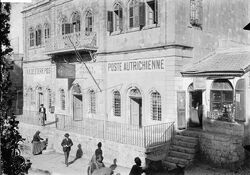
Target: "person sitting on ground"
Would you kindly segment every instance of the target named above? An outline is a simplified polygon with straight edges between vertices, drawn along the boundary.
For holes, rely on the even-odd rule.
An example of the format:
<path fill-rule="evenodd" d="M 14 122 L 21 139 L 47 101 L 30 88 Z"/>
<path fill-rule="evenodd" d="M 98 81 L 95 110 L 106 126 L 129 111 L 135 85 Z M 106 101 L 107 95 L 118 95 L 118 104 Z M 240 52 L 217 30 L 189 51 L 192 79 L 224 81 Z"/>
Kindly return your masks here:
<path fill-rule="evenodd" d="M 33 146 L 32 152 L 34 156 L 35 155 L 42 154 L 42 151 L 45 150 L 47 145 L 48 139 L 45 140 L 46 141 L 42 141 L 40 140 L 44 140 L 44 139 L 39 136 L 40 132 L 41 131 L 36 131 L 36 133 L 34 134 L 32 142 Z"/>
<path fill-rule="evenodd" d="M 137 157 L 133 160 L 135 161 L 135 166 L 134 164 L 129 174 L 130 175 L 140 175 L 144 172 L 146 171 L 142 169 L 144 168 L 141 167 L 141 161 L 139 157 Z"/>

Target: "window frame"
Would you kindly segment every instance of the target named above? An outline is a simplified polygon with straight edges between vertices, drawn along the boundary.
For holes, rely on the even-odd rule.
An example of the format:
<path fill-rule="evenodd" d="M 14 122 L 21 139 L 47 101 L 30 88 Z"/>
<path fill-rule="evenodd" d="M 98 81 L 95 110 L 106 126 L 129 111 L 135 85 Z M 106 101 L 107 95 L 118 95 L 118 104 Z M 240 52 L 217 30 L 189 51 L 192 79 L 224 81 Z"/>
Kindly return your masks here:
<path fill-rule="evenodd" d="M 121 95 L 119 91 L 117 90 L 116 89 L 113 93 L 113 115 L 116 117 L 121 117 Z"/>
<path fill-rule="evenodd" d="M 139 7 L 140 1 L 138 0 L 132 0 L 129 2 L 128 11 L 128 25 L 129 29 L 133 29 L 134 28 L 139 27 Z"/>
<path fill-rule="evenodd" d="M 61 110 L 65 110 L 66 108 L 66 104 L 65 93 L 64 89 L 60 89 L 60 106 Z"/>
<path fill-rule="evenodd" d="M 198 27 L 202 29 L 202 25 L 203 11 L 203 5 L 202 7 L 203 3 L 202 0 L 190 0 L 190 24 L 195 27 Z"/>
<path fill-rule="evenodd" d="M 147 25 L 149 26 L 154 25 L 158 25 L 159 14 L 158 9 L 159 11 L 158 0 L 147 0 L 146 3 L 147 9 L 146 7 L 147 13 L 146 11 Z M 152 12 L 152 19 L 150 19 L 150 15 Z M 154 7 L 152 8 L 151 4 L 152 5 L 153 3 Z"/>
<path fill-rule="evenodd" d="M 115 3 L 114 5 L 113 14 L 114 18 L 113 22 L 114 21 L 113 23 L 114 31 L 123 31 L 123 8 L 121 4 L 119 3 Z"/>
<path fill-rule="evenodd" d="M 34 29 L 31 27 L 29 30 L 29 37 L 30 41 L 29 45 L 30 47 L 34 47 L 35 45 L 35 36 Z"/>
<path fill-rule="evenodd" d="M 155 121 L 162 121 L 162 105 L 161 96 L 159 92 L 157 91 L 153 91 L 155 92 L 152 92 L 150 96 L 151 100 L 151 119 Z"/>
<path fill-rule="evenodd" d="M 76 32 L 80 32 L 81 30 L 81 21 L 79 12 L 74 12 L 72 18 L 72 29 L 71 29 L 73 33 Z"/>
<path fill-rule="evenodd" d="M 36 40 L 35 38 L 36 41 L 35 42 L 36 46 L 38 46 L 42 45 L 42 28 L 40 24 L 39 26 L 37 26 L 35 33 L 36 37 L 35 35 Z"/>
<path fill-rule="evenodd" d="M 86 25 L 85 26 L 85 35 L 91 35 L 89 34 L 93 32 L 93 25 L 94 21 L 93 12 L 90 10 L 89 9 L 86 13 L 85 18 Z"/>
<path fill-rule="evenodd" d="M 45 40 L 50 38 L 50 27 L 48 23 L 45 23 L 44 28 L 44 36 Z"/>

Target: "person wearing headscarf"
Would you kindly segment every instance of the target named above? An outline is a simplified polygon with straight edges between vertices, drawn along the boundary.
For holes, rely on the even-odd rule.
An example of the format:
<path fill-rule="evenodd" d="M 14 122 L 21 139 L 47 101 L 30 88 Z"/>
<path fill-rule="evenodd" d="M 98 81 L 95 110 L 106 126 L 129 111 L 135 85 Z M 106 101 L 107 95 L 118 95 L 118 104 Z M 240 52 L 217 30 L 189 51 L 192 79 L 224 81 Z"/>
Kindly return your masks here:
<path fill-rule="evenodd" d="M 33 146 L 32 152 L 34 156 L 35 155 L 42 154 L 42 151 L 46 149 L 47 144 L 48 140 L 47 139 L 44 141 L 43 141 L 44 139 L 40 137 L 40 131 L 36 131 L 36 133 L 34 134 L 32 142 Z"/>

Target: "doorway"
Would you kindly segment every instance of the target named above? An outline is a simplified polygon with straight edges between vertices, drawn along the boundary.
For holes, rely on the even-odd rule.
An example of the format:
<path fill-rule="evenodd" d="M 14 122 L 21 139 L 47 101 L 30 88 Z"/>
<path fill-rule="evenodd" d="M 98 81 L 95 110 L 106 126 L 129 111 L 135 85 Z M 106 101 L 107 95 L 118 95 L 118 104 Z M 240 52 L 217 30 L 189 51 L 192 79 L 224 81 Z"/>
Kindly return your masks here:
<path fill-rule="evenodd" d="M 203 111 L 202 96 L 203 91 L 201 90 L 194 90 L 193 88 L 193 84 L 191 84 L 188 90 L 189 90 L 189 114 L 188 127 L 202 128 Z"/>
<path fill-rule="evenodd" d="M 129 95 L 129 100 L 130 106 L 129 104 L 130 110 L 130 124 L 132 125 L 136 125 L 140 127 L 142 127 L 142 99 L 141 94 L 138 88 L 134 88 L 130 90 Z"/>
<path fill-rule="evenodd" d="M 82 106 L 82 95 L 73 95 L 73 120 L 82 120 L 82 109 L 83 111 Z"/>
<path fill-rule="evenodd" d="M 43 99 L 43 94 L 44 93 L 40 92 L 38 94 L 38 110 L 41 104 L 43 104 L 44 100 Z"/>

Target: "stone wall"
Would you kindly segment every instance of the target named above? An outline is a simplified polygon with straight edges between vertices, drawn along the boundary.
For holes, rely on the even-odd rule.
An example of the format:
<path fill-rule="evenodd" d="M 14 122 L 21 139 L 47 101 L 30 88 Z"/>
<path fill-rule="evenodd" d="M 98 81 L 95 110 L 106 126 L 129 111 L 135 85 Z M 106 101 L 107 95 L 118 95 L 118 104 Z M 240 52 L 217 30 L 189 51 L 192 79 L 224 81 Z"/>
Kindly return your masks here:
<path fill-rule="evenodd" d="M 74 133 L 68 132 L 74 144 L 70 153 L 71 157 L 75 155 L 77 150 L 77 144 L 81 144 L 83 152 L 83 158 L 90 159 L 94 152 L 97 147 L 97 142 L 102 142 L 104 147 L 102 147 L 104 158 L 104 162 L 111 164 L 116 157 L 117 161 L 117 164 L 126 167 L 130 168 L 134 163 L 134 157 L 140 157 L 142 161 L 142 165 L 145 165 L 146 158 L 150 158 L 154 157 L 154 160 L 162 159 L 165 158 L 167 148 L 169 147 L 169 143 L 165 146 L 163 145 L 159 146 L 159 149 L 156 147 L 147 150 L 144 148 L 132 145 L 128 145 L 101 139 L 89 137 Z M 19 130 L 24 139 L 26 137 L 26 143 L 31 145 L 31 141 L 33 136 L 37 130 L 41 131 L 40 137 L 44 138 L 48 138 L 49 142 L 48 143 L 48 149 L 55 149 L 56 152 L 62 152 L 61 142 L 64 137 L 65 131 L 58 130 L 54 127 L 47 126 L 45 127 L 37 126 L 21 123 L 19 125 Z M 158 151 L 160 148 L 160 152 Z"/>
<path fill-rule="evenodd" d="M 200 138 L 200 147 L 202 158 L 207 160 L 216 166 L 221 167 L 234 169 L 242 165 L 245 157 L 244 153 L 244 149 L 242 146 L 242 137 L 231 135 L 222 134 L 218 134 L 210 132 L 203 132 Z"/>

